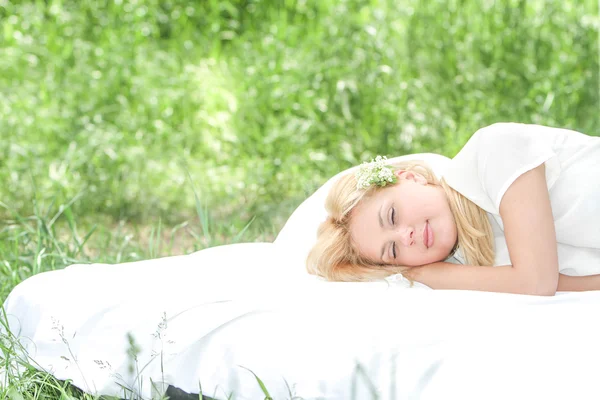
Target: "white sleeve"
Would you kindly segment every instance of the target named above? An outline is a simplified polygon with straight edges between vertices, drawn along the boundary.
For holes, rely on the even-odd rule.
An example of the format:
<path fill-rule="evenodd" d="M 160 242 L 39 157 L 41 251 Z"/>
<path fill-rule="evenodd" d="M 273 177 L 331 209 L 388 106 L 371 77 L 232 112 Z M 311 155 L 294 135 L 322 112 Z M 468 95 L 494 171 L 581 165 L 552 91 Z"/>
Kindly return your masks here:
<path fill-rule="evenodd" d="M 449 185 L 488 212 L 498 214 L 501 200 L 503 196 L 512 183 L 522 174 L 546 162 L 546 177 L 549 189 L 556 180 L 560 173 L 560 164 L 556 155 L 555 148 L 564 137 L 563 130 L 535 125 L 530 125 L 514 123 L 497 123 L 477 131 L 453 160 L 453 166 L 445 178 Z"/>

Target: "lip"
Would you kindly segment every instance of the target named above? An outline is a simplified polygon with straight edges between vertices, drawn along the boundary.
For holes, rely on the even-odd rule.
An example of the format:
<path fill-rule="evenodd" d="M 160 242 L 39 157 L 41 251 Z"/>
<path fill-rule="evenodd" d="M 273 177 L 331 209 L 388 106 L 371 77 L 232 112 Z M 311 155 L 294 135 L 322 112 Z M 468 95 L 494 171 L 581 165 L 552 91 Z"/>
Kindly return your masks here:
<path fill-rule="evenodd" d="M 433 245 L 434 241 L 434 237 L 433 232 L 429 223 L 429 221 L 426 221 L 425 230 L 424 228 L 423 236 L 424 244 L 425 244 L 427 248 L 429 248 Z"/>

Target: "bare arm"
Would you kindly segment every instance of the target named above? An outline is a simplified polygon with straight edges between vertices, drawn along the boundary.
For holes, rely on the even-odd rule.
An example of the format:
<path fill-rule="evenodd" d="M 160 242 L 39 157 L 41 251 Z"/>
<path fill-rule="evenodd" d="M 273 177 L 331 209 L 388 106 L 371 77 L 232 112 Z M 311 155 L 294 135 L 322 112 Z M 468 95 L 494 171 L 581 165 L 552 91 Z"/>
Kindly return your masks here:
<path fill-rule="evenodd" d="M 600 275 L 580 276 L 569 276 L 561 274 L 559 278 L 558 287 L 557 291 L 583 291 L 600 290 Z"/>
<path fill-rule="evenodd" d="M 447 263 L 436 263 L 426 267 L 415 267 L 408 276 L 415 280 L 426 284 L 431 287 L 438 289 L 464 289 L 468 286 L 470 290 L 490 291 L 488 283 L 480 284 L 477 279 L 485 280 L 490 279 L 502 280 L 503 279 L 512 279 L 512 272 L 505 270 L 511 266 L 494 267 L 466 266 Z M 560 274 L 559 277 L 557 291 L 564 292 L 587 291 L 600 290 L 600 275 L 582 276 L 571 276 Z M 521 286 L 512 282 L 503 282 L 499 281 L 495 283 L 499 288 L 503 287 L 508 288 L 507 293 L 528 293 L 527 283 L 523 282 Z M 453 279 L 457 273 L 462 274 L 467 277 L 477 277 L 470 282 L 463 282 L 453 285 Z M 481 272 L 464 272 L 470 268 L 482 270 Z M 427 268 L 436 267 L 436 271 L 432 271 Z"/>
<path fill-rule="evenodd" d="M 512 265 L 495 267 L 465 266 L 442 262 L 414 268 L 406 275 L 435 289 L 459 289 L 543 295 L 555 295 L 559 280 L 556 238 L 554 224 L 545 177 L 545 168 L 543 164 L 523 174 L 508 188 L 500 204 L 500 213 L 504 225 L 506 240 Z"/>

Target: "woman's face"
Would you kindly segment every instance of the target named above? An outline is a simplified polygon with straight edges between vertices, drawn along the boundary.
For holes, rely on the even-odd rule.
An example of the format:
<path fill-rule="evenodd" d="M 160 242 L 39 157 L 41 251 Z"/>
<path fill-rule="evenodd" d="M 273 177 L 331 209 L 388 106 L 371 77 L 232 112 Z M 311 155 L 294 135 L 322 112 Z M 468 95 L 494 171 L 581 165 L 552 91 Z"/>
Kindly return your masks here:
<path fill-rule="evenodd" d="M 378 191 L 363 201 L 352 211 L 350 225 L 351 236 L 360 254 L 373 262 L 406 266 L 417 266 L 440 261 L 448 257 L 457 240 L 457 228 L 445 194 L 442 187 L 428 184 L 423 176 L 417 173 L 405 171 L 397 171 L 398 183 Z"/>

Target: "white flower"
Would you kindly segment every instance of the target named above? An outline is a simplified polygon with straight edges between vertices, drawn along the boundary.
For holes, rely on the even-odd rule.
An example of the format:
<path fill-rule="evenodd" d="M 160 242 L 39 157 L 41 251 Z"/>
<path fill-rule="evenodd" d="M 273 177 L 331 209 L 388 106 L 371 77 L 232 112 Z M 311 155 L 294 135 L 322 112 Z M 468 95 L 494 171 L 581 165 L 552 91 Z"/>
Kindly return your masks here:
<path fill-rule="evenodd" d="M 376 158 L 369 163 L 365 162 L 361 165 L 356 173 L 357 185 L 357 189 L 360 190 L 366 189 L 372 185 L 375 185 L 383 187 L 390 183 L 396 183 L 396 177 L 390 167 L 385 164 L 387 158 L 378 155 Z"/>

